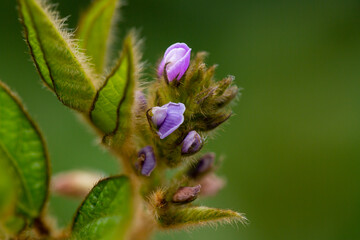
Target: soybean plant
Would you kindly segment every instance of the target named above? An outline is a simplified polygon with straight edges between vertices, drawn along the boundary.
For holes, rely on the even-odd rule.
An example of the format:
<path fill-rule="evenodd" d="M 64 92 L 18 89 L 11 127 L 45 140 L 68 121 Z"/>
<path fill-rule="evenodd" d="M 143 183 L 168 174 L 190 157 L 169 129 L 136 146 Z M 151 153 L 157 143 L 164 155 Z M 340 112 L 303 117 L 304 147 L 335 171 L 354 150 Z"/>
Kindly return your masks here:
<path fill-rule="evenodd" d="M 82 117 L 98 136 L 100 143 L 117 157 L 122 166 L 122 172 L 115 176 L 102 176 L 95 172 L 77 171 L 64 172 L 52 177 L 49 171 L 50 163 L 45 141 L 37 125 L 25 110 L 19 99 L 4 83 L 0 84 L 0 239 L 115 239 L 149 239 L 154 232 L 201 226 L 205 224 L 238 222 L 247 223 L 244 215 L 234 211 L 196 205 L 196 198 L 215 195 L 224 185 L 224 180 L 215 174 L 219 165 L 215 153 L 200 153 L 209 135 L 232 116 L 231 103 L 239 94 L 239 89 L 234 84 L 234 76 L 229 76 L 217 81 L 214 76 L 216 66 L 207 66 L 204 62 L 207 53 L 201 52 L 194 54 L 186 43 L 176 43 L 167 48 L 151 79 L 143 78 L 144 65 L 141 59 L 141 44 L 135 31 L 130 31 L 123 40 L 122 49 L 115 63 L 111 65 L 110 53 L 112 36 L 120 5 L 120 0 L 94 0 L 81 17 L 75 32 L 68 32 L 65 22 L 46 0 L 17 0 L 19 14 L 25 39 L 36 68 L 45 86 L 66 106 Z M 55 224 L 54 217 L 49 215 L 47 208 L 50 192 L 83 199 L 69 227 L 60 230 Z"/>

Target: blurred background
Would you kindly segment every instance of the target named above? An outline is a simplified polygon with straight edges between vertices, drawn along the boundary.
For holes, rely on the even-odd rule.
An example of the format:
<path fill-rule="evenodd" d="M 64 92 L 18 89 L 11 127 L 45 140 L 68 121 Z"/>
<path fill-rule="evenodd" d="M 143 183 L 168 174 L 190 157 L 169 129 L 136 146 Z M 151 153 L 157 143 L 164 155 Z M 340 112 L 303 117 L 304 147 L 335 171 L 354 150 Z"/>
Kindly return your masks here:
<path fill-rule="evenodd" d="M 122 20 L 119 25 L 115 53 L 121 45 L 121 38 L 133 27 L 140 30 L 145 40 L 144 57 L 148 63 L 147 76 L 150 80 L 155 64 L 169 45 L 175 42 L 186 42 L 195 52 L 205 50 L 209 52 L 208 64 L 219 64 L 217 75 L 218 79 L 230 74 L 236 76 L 236 83 L 243 88 L 242 95 L 234 110 L 236 114 L 223 129 L 219 131 L 216 139 L 210 140 L 206 148 L 226 158 L 220 174 L 227 178 L 227 186 L 217 197 L 199 201 L 209 206 L 229 208 L 246 213 L 251 223 L 246 228 L 240 225 L 212 227 L 206 227 L 196 230 L 161 233 L 154 236 L 154 240 L 169 239 L 204 239 L 209 240 L 228 239 L 261 240 L 283 239 L 302 240 L 307 239 L 346 240 L 360 239 L 360 80 L 360 0 L 300 0 L 274 1 L 250 0 L 241 1 L 229 0 L 177 0 L 173 1 L 127 0 L 127 5 L 121 9 Z M 96 146 L 94 135 L 83 125 L 72 112 L 60 104 L 50 91 L 44 89 L 29 56 L 27 47 L 23 39 L 14 1 L 2 0 L 0 4 L 0 78 L 21 96 L 30 113 L 39 124 L 47 140 L 54 173 L 74 168 L 89 169 L 100 169 L 110 174 L 116 174 L 120 169 L 113 157 Z M 66 226 L 70 221 L 80 201 L 51 197 L 50 211 L 59 218 L 59 225 Z M 62 17 L 70 15 L 69 26 L 75 28 L 80 11 L 85 9 L 91 0 L 56 0 Z"/>

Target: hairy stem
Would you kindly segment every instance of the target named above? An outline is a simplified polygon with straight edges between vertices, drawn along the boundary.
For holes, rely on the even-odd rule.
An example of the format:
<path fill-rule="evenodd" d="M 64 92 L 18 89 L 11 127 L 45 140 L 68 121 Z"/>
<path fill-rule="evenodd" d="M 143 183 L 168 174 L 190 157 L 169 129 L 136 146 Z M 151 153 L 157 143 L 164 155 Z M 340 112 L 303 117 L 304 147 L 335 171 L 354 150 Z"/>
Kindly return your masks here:
<path fill-rule="evenodd" d="M 125 240 L 144 240 L 149 239 L 155 229 L 155 224 L 153 220 L 149 214 L 145 210 L 144 202 L 140 191 L 141 187 L 141 182 L 139 178 L 135 172 L 132 163 L 137 157 L 137 153 L 135 148 L 133 146 L 135 145 L 129 146 L 123 146 L 120 148 L 115 147 L 117 146 L 112 146 L 113 153 L 118 157 L 123 167 L 124 174 L 128 176 L 132 185 L 133 195 L 134 203 L 133 201 L 134 214 L 131 226 L 129 227 L 128 234 Z"/>
<path fill-rule="evenodd" d="M 145 203 L 143 199 L 140 191 L 141 187 L 141 181 L 135 171 L 132 163 L 136 160 L 137 156 L 137 152 L 135 146 L 131 140 L 126 140 L 127 144 L 121 146 L 114 144 L 109 146 L 105 145 L 110 151 L 119 161 L 122 167 L 123 174 L 129 177 L 131 184 L 133 192 L 133 200 L 134 214 L 131 226 L 129 226 L 128 235 L 126 236 L 126 240 L 145 240 L 149 239 L 156 228 L 156 225 L 151 215 L 145 211 Z M 83 119 L 90 125 L 101 138 L 103 138 L 103 134 L 91 121 L 87 115 L 83 115 Z"/>

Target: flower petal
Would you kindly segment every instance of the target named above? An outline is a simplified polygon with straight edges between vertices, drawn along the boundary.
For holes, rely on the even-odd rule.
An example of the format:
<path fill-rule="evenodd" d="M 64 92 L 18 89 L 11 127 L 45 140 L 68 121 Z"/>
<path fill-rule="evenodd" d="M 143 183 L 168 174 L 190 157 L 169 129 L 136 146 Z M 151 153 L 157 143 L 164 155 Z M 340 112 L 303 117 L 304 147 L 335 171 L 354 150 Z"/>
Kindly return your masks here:
<path fill-rule="evenodd" d="M 159 77 L 163 75 L 165 64 L 165 59 L 163 58 L 158 67 L 158 75 Z"/>
<path fill-rule="evenodd" d="M 182 150 L 182 154 L 192 154 L 197 152 L 201 149 L 202 145 L 202 139 L 200 135 L 195 131 L 190 131 L 187 135 L 183 141 Z"/>
<path fill-rule="evenodd" d="M 165 64 L 166 66 L 166 71 L 168 76 L 168 80 L 172 82 L 175 78 L 179 81 L 188 68 L 190 63 L 190 57 L 191 49 L 184 43 L 176 43 L 172 45 L 166 50 L 166 51 L 162 60 L 158 68 L 158 76 L 162 76 L 163 75 Z"/>
<path fill-rule="evenodd" d="M 167 115 L 165 119 L 161 125 L 158 131 L 158 136 L 159 134 L 161 140 L 165 138 L 173 132 L 183 123 L 184 119 L 183 113 L 184 113 L 186 108 L 184 104 L 180 103 L 174 103 L 170 102 L 162 107 L 167 107 Z"/>
<path fill-rule="evenodd" d="M 165 106 L 161 106 L 163 107 L 153 107 L 151 111 L 153 115 L 152 116 L 151 118 L 154 124 L 157 128 L 161 126 L 163 123 L 167 115 L 167 107 Z"/>

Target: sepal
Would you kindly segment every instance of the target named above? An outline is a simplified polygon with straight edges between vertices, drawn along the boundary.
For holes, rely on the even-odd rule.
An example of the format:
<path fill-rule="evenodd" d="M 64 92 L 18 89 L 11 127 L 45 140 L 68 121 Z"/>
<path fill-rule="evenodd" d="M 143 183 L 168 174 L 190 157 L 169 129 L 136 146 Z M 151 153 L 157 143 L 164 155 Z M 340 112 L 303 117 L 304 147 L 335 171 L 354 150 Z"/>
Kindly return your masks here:
<path fill-rule="evenodd" d="M 198 129 L 205 132 L 210 131 L 216 128 L 220 125 L 225 122 L 232 116 L 232 112 L 221 112 L 214 114 L 206 116 L 207 117 L 200 117 L 195 123 Z"/>
<path fill-rule="evenodd" d="M 163 228 L 170 229 L 186 228 L 194 226 L 211 224 L 216 223 L 226 223 L 239 222 L 245 225 L 248 221 L 244 214 L 232 211 L 233 210 L 226 210 L 214 208 L 205 207 L 201 206 L 193 206 L 189 207 L 180 207 L 174 208 L 161 215 L 159 215 L 158 220 L 159 225 Z"/>

